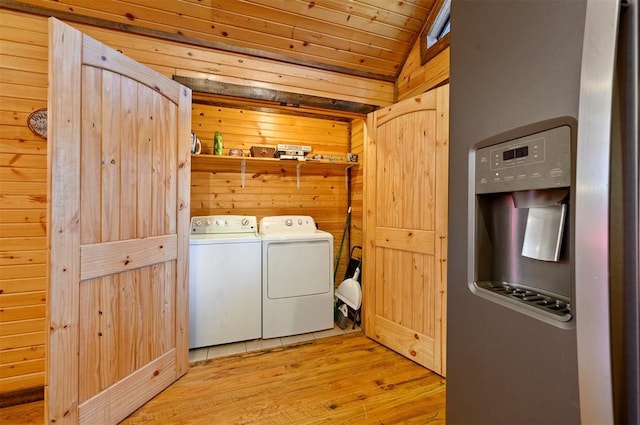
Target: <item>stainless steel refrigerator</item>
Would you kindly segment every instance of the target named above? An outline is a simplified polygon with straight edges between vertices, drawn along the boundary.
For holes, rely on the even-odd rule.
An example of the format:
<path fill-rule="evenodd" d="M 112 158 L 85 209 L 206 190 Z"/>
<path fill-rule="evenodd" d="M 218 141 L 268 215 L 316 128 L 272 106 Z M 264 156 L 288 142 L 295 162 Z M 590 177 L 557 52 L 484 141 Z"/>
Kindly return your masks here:
<path fill-rule="evenodd" d="M 638 0 L 454 0 L 451 9 L 450 160 L 447 349 L 447 422 L 453 424 L 576 424 L 639 423 L 639 295 L 638 272 L 639 251 L 638 102 Z"/>

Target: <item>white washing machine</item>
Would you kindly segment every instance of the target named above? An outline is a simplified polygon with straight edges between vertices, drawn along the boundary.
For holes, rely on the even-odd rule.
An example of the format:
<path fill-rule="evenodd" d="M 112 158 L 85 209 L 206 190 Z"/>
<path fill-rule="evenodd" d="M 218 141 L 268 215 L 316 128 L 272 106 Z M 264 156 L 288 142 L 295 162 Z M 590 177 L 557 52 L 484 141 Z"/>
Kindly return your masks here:
<path fill-rule="evenodd" d="M 309 216 L 271 216 L 262 218 L 260 222 L 260 233 L 262 237 L 262 289 L 263 323 L 262 334 L 265 339 L 329 329 L 333 327 L 333 237 L 330 233 L 318 230 L 313 218 Z"/>
<path fill-rule="evenodd" d="M 262 334 L 262 324 L 261 239 L 258 233 L 256 216 L 228 215 L 194 216 L 191 221 L 189 257 L 189 348 L 208 346 L 260 338 Z"/>

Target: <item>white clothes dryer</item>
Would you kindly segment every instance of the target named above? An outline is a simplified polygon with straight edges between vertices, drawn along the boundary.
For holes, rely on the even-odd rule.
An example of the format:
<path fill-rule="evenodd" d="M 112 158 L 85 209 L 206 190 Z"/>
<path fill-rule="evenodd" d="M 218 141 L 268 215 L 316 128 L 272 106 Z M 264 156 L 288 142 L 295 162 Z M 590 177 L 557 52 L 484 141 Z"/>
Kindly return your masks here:
<path fill-rule="evenodd" d="M 333 234 L 317 229 L 314 219 L 309 216 L 272 216 L 262 218 L 260 222 L 260 233 L 262 237 L 262 274 L 263 338 L 271 338 L 311 332 L 333 328 Z"/>
<path fill-rule="evenodd" d="M 256 216 L 228 215 L 192 217 L 189 254 L 189 348 L 201 347 L 260 338 L 262 334 L 261 293 L 261 239 L 258 233 Z"/>

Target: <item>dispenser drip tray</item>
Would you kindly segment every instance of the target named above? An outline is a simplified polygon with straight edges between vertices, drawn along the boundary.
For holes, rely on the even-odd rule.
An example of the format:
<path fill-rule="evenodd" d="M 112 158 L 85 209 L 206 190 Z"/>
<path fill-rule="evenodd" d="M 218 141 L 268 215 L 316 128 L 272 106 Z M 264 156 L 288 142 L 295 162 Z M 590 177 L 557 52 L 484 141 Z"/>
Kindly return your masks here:
<path fill-rule="evenodd" d="M 558 298 L 516 285 L 503 282 L 495 282 L 484 281 L 475 283 L 477 287 L 503 299 L 519 304 L 529 309 L 532 309 L 557 320 L 566 322 L 572 318 L 571 308 L 570 304 Z"/>

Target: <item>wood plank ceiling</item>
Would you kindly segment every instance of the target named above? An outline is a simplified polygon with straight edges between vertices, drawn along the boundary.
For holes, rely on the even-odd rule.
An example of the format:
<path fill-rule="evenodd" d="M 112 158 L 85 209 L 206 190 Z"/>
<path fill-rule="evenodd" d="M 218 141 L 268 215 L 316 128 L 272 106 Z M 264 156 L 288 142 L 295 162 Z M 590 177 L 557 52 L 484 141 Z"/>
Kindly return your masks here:
<path fill-rule="evenodd" d="M 300 64 L 356 75 L 360 75 L 393 82 L 398 75 L 436 0 L 162 0 L 21 0 L 2 3 L 17 3 L 29 8 L 45 8 L 64 13 L 68 19 L 81 19 L 86 23 L 88 17 L 96 23 L 103 22 L 117 23 L 123 29 L 140 29 L 149 30 L 183 41 Z"/>

